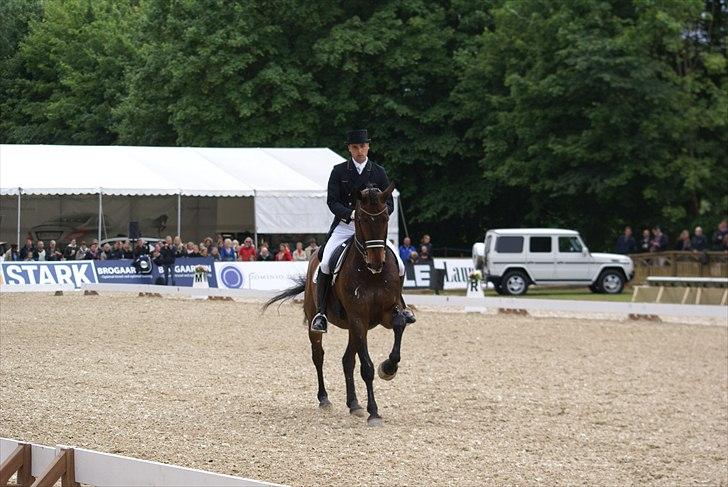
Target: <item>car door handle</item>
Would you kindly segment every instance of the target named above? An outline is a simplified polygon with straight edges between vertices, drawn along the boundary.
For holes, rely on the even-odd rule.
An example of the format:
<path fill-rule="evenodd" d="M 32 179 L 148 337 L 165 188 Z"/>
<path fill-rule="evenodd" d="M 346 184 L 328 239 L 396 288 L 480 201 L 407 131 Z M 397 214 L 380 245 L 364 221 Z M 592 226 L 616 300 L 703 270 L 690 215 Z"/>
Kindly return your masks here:
<path fill-rule="evenodd" d="M 560 264 L 564 264 L 564 261 L 558 261 L 555 263 Z"/>

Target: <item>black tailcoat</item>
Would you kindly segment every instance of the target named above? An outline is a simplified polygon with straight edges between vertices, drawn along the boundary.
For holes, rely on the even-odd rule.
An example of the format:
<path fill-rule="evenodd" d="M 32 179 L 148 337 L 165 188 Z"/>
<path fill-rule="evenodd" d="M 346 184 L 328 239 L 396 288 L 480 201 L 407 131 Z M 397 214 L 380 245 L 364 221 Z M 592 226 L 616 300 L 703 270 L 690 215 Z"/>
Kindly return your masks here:
<path fill-rule="evenodd" d="M 369 183 L 383 192 L 389 185 L 389 180 L 383 167 L 369 160 L 360 176 L 351 159 L 350 159 L 333 167 L 328 184 L 327 203 L 331 211 L 335 216 L 330 229 L 329 234 L 339 222 L 350 223 L 351 215 L 356 206 L 357 193 L 365 189 Z M 393 198 L 391 194 L 387 201 L 388 213 L 392 213 L 394 208 L 393 203 Z"/>

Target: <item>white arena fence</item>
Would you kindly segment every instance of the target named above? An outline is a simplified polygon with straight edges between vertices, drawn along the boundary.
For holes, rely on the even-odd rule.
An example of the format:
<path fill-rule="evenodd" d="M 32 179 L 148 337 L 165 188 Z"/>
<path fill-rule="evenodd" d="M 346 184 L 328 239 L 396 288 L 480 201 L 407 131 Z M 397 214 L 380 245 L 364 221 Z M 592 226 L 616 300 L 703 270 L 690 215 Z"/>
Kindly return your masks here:
<path fill-rule="evenodd" d="M 51 262 L 44 261 L 14 262 L 0 262 L 0 288 L 18 288 L 29 292 L 41 290 L 38 286 L 56 286 L 58 290 L 67 290 L 70 286 L 79 289 L 84 285 L 96 284 L 153 285 L 163 274 L 162 270 L 154 265 L 151 274 L 138 274 L 131 259 L 118 260 L 94 261 L 87 260 Z M 174 265 L 175 284 L 179 286 L 192 286 L 195 279 L 195 269 L 201 267 L 205 268 L 207 285 L 213 288 L 259 290 L 280 290 L 289 287 L 292 279 L 307 273 L 308 262 L 222 262 L 207 258 L 186 258 L 177 260 Z M 473 269 L 472 259 L 436 258 L 433 265 L 421 264 L 406 266 L 405 289 L 430 288 L 433 268 L 443 269 L 445 274 L 444 289 L 467 289 L 468 275 Z"/>
<path fill-rule="evenodd" d="M 199 487 L 259 487 L 280 485 L 272 483 L 138 459 L 79 448 L 74 448 L 60 445 L 55 447 L 20 442 L 14 439 L 0 438 L 0 485 L 6 485 L 11 476 L 17 472 L 17 484 L 26 487 L 36 483 L 43 485 L 52 485 L 60 478 L 64 487 L 81 484 L 99 487 L 114 486 L 137 487 L 147 486 L 174 487 L 192 486 Z"/>
<path fill-rule="evenodd" d="M 74 448 L 61 445 L 53 447 L 22 442 L 7 438 L 0 438 L 0 484 L 6 485 L 11 476 L 17 472 L 17 484 L 22 485 L 26 482 L 36 482 L 42 485 L 53 485 L 55 480 L 62 479 L 62 486 L 83 484 L 97 487 L 114 486 L 139 487 L 144 486 L 253 487 L 273 486 L 277 484 L 171 465 L 79 448 Z"/>

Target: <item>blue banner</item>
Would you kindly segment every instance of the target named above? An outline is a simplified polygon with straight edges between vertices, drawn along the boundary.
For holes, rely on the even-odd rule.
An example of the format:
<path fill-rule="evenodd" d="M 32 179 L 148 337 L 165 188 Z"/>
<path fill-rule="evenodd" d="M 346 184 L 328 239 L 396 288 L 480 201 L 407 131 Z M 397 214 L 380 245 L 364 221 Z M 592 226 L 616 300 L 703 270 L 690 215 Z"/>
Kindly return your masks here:
<path fill-rule="evenodd" d="M 194 279 L 195 267 L 202 266 L 207 270 L 209 287 L 213 288 L 217 288 L 217 282 L 213 266 L 215 262 L 213 258 L 207 257 L 200 257 L 184 258 L 177 258 L 173 266 L 174 270 L 174 277 L 175 285 L 180 286 L 192 286 Z M 158 268 L 159 275 L 163 276 L 162 268 Z M 170 275 L 170 285 L 172 279 Z"/>
<path fill-rule="evenodd" d="M 83 283 L 98 283 L 93 261 L 73 261 L 45 262 L 28 261 L 26 262 L 3 262 L 0 266 L 2 278 L 1 282 L 6 285 L 50 284 L 71 285 L 79 289 Z"/>
<path fill-rule="evenodd" d="M 152 266 L 152 272 L 148 274 L 141 274 L 137 272 L 132 259 L 121 259 L 119 260 L 104 260 L 96 261 L 95 264 L 99 283 L 110 284 L 154 284 L 158 274 L 156 266 Z"/>

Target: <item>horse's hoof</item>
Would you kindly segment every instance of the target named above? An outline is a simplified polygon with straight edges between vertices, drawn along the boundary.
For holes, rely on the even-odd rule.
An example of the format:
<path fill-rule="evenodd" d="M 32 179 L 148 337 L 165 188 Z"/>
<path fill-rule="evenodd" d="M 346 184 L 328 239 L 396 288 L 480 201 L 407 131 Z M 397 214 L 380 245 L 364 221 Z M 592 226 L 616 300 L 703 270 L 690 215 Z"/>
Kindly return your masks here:
<path fill-rule="evenodd" d="M 370 416 L 367 421 L 367 425 L 373 427 L 378 427 L 383 426 L 383 421 L 381 417 L 377 416 L 376 417 Z"/>
<path fill-rule="evenodd" d="M 325 409 L 327 410 L 331 409 L 332 405 L 328 398 L 324 398 L 320 400 L 319 406 L 321 409 Z"/>
<path fill-rule="evenodd" d="M 378 369 L 378 374 L 380 378 L 387 381 L 391 380 L 396 376 L 397 370 L 395 369 L 394 373 L 391 374 L 387 374 L 383 368 L 384 362 L 383 362 L 379 364 Z"/>
<path fill-rule="evenodd" d="M 359 406 L 360 407 L 351 408 L 350 410 L 350 414 L 354 416 L 362 418 L 366 416 L 367 412 L 363 408 Z"/>

